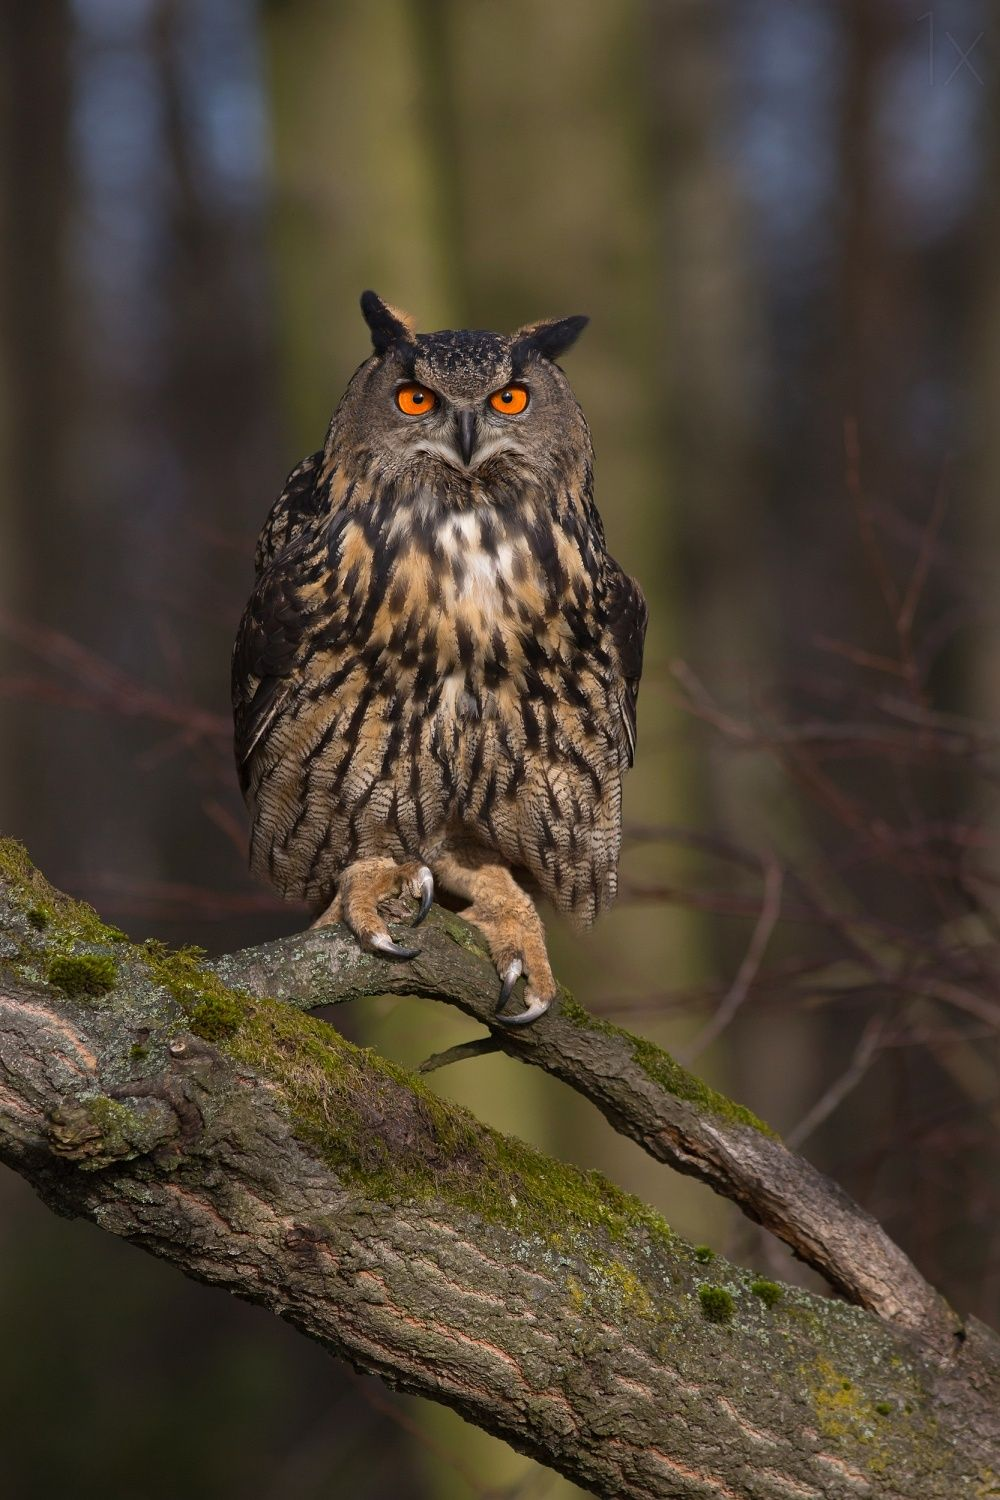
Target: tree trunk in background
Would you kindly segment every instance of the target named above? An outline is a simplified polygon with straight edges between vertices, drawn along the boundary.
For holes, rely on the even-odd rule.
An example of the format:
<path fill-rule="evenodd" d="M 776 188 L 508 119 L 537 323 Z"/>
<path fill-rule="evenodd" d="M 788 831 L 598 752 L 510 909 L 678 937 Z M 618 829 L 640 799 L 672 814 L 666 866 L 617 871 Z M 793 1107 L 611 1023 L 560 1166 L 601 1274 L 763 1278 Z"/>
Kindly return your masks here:
<path fill-rule="evenodd" d="M 732 131 L 732 59 L 721 8 L 714 0 L 682 0 L 670 6 L 649 5 L 650 47 L 645 68 L 651 94 L 655 221 L 660 285 L 655 363 L 663 399 L 661 452 L 677 498 L 677 556 L 673 582 L 683 604 L 682 651 L 717 670 L 732 665 L 737 643 L 741 665 L 750 658 L 764 658 L 774 642 L 774 609 L 758 563 L 768 528 L 756 465 L 760 441 L 759 393 L 755 388 L 752 357 L 761 342 L 759 291 L 746 247 L 748 227 L 732 161 L 721 147 Z M 711 802 L 725 789 L 713 786 Z"/>
<path fill-rule="evenodd" d="M 966 269 L 971 227 L 967 218 L 914 230 L 906 224 L 918 201 L 904 167 L 888 155 L 887 142 L 910 122 L 899 99 L 889 108 L 895 79 L 907 65 L 913 74 L 911 112 L 930 110 L 972 88 L 967 108 L 976 109 L 978 88 L 962 69 L 951 79 L 960 47 L 972 41 L 967 14 L 944 7 L 928 13 L 935 23 L 887 0 L 853 0 L 839 11 L 844 56 L 839 99 L 834 235 L 838 262 L 828 359 L 820 361 L 819 411 L 828 423 L 826 434 L 807 426 L 793 458 L 808 487 L 787 485 L 783 500 L 791 544 L 783 550 L 783 597 L 791 601 L 789 661 L 843 682 L 845 673 L 832 658 L 817 658 L 815 639 L 822 635 L 895 658 L 900 648 L 890 611 L 859 538 L 840 423 L 857 423 L 864 501 L 872 507 L 890 571 L 903 591 L 938 490 L 945 484 L 953 510 L 963 502 L 945 468 L 962 436 L 955 419 L 968 390 L 968 373 L 952 352 L 971 313 Z M 928 1275 L 947 1286 L 971 1248 L 954 1216 L 954 1205 L 976 1199 L 978 1171 L 954 1137 L 928 1123 L 962 1111 L 961 1092 L 929 1048 L 897 1046 L 807 1148 L 882 1217 Z M 852 865 L 840 884 L 843 906 L 879 904 L 888 919 L 919 932 L 944 921 L 933 878 L 900 881 L 896 892 L 880 860 Z M 908 768 L 887 793 L 884 765 L 862 761 L 849 773 L 850 794 L 883 809 L 889 824 L 905 824 L 911 802 L 923 817 L 949 817 L 951 796 L 945 776 L 920 778 Z M 843 1011 L 822 1010 L 816 1047 L 829 1081 L 848 1069 L 858 1039 L 859 1023 L 845 1025 Z M 839 826 L 817 804 L 812 833 L 828 869 L 859 842 L 858 830 Z M 932 568 L 916 622 L 917 640 L 953 603 L 950 578 Z M 960 693 L 953 658 L 944 657 L 927 684 L 939 706 L 958 706 Z M 906 693 L 902 681 L 851 667 L 846 673 L 858 702 L 868 692 Z M 941 1191 L 969 1171 L 969 1194 Z M 902 545 L 892 517 L 913 530 Z M 927 67 L 926 40 L 934 41 L 933 73 Z M 892 997 L 881 998 L 882 1014 L 893 1015 Z M 796 568 L 799 546 L 810 563 Z M 943 339 L 934 318 L 950 331 Z"/>
<path fill-rule="evenodd" d="M 245 121 L 246 138 L 222 151 L 208 124 L 212 96 L 229 97 L 231 110 L 258 85 L 253 25 L 184 0 L 161 0 L 152 40 L 163 93 L 165 201 L 164 237 L 169 249 L 163 269 L 162 421 L 173 470 L 159 497 L 159 549 L 163 554 L 156 607 L 168 634 L 163 653 L 168 673 L 172 647 L 187 695 L 225 719 L 229 711 L 229 663 L 232 640 L 250 587 L 256 534 L 284 476 L 275 363 L 277 343 L 266 255 L 265 144 Z M 232 762 L 213 747 L 194 766 L 195 783 L 159 804 L 155 840 L 169 871 L 211 890 L 230 887 L 244 875 L 245 853 L 207 826 L 202 803 L 213 798 L 231 810 L 237 827 L 246 822 Z M 212 942 L 223 946 L 231 939 L 222 924 L 212 935 Z M 179 768 L 189 784 L 193 765 L 184 757 Z M 190 868 L 193 849 L 200 849 L 197 873 Z M 210 88 L 204 75 L 213 68 L 219 75 Z"/>
<path fill-rule="evenodd" d="M 769 496 L 762 482 L 764 394 L 754 372 L 761 367 L 764 318 L 758 260 L 748 249 L 749 209 L 742 198 L 738 164 L 725 144 L 738 137 L 733 90 L 737 59 L 722 4 L 682 0 L 669 6 L 649 4 L 645 71 L 655 174 L 650 195 L 657 262 L 656 331 L 649 385 L 660 406 L 657 453 L 671 490 L 675 554 L 667 581 L 678 623 L 677 652 L 722 693 L 760 673 L 777 648 L 779 603 L 771 582 L 773 535 Z M 810 1030 L 796 1016 L 761 1016 L 752 1008 L 711 1053 L 722 1080 L 772 1119 L 794 1118 L 807 1107 L 812 1079 Z M 774 770 L 757 759 L 699 754 L 692 749 L 682 769 L 688 804 L 678 809 L 677 822 L 757 846 L 762 836 L 755 810 L 774 793 Z M 739 968 L 752 923 L 725 926 L 691 912 L 684 919 L 712 964 L 699 976 L 725 986 Z M 731 1253 L 765 1262 L 782 1277 L 813 1282 L 766 1233 L 729 1214 L 709 1237 Z M 694 856 L 674 849 L 664 876 L 670 884 L 707 885 L 719 873 Z M 665 984 L 683 982 L 675 960 L 667 959 Z M 705 744 L 695 723 L 680 726 L 693 746 Z M 660 681 L 646 695 L 664 690 Z"/>
<path fill-rule="evenodd" d="M 61 512 L 66 461 L 65 428 L 78 383 L 74 373 L 70 259 L 72 196 L 69 159 L 70 57 L 71 33 L 68 4 L 61 0 L 40 7 L 31 0 L 14 0 L 0 8 L 0 330 L 3 365 L 3 492 L 0 503 L 3 531 L 3 608 L 31 621 L 44 615 L 54 592 L 71 587 L 72 557 Z M 39 718 L 30 711 L 4 714 L 2 810 L 8 819 L 17 802 L 41 803 L 51 771 L 38 751 Z M 0 639 L 0 653 L 12 672 L 29 669 L 23 658 Z M 45 845 L 54 858 L 60 842 L 54 838 Z"/>
<path fill-rule="evenodd" d="M 288 467 L 321 443 L 332 411 L 354 369 L 371 350 L 358 307 L 359 292 L 371 285 L 391 302 L 415 310 L 424 325 L 441 326 L 454 316 L 442 256 L 430 151 L 408 9 L 400 0 L 385 0 L 377 8 L 352 0 L 333 9 L 295 0 L 266 8 L 264 17 L 270 90 L 274 206 L 272 230 L 282 360 Z"/>
<path fill-rule="evenodd" d="M 1000 565 L 1000 284 L 996 273 L 1000 252 L 1000 202 L 994 190 L 982 208 L 973 302 L 978 311 L 966 344 L 975 372 L 969 439 L 970 461 L 960 480 L 962 497 L 969 500 L 963 519 L 963 537 L 969 560 L 969 574 L 964 581 L 971 598 L 972 638 L 968 664 L 967 712 L 993 728 L 1000 724 L 1000 625 L 997 606 L 997 576 Z M 992 1192 L 970 1195 L 965 1238 L 970 1255 L 972 1277 L 983 1280 L 979 1315 L 994 1326 L 1000 1323 L 1000 1214 L 995 1184 L 1000 1183 L 1000 1111 L 997 1107 L 996 1061 L 986 1053 L 984 1073 L 973 1070 L 956 1083 L 979 1108 L 985 1129 L 973 1145 L 976 1175 L 982 1183 L 995 1185 Z M 1000 162 L 1000 18 L 992 7 L 986 14 L 987 36 L 984 49 L 994 61 L 987 82 L 984 176 L 989 183 L 997 184 Z M 1000 822 L 994 809 L 984 831 L 995 840 L 1000 838 Z"/>

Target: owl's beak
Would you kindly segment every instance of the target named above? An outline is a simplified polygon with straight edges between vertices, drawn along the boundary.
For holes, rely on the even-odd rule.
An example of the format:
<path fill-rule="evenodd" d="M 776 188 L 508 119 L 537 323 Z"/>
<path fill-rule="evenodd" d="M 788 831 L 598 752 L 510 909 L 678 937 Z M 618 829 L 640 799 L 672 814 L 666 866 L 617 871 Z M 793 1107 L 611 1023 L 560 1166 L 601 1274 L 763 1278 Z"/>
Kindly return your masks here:
<path fill-rule="evenodd" d="M 456 427 L 459 452 L 466 467 L 470 467 L 477 444 L 478 430 L 478 421 L 477 412 L 465 408 L 456 414 Z"/>

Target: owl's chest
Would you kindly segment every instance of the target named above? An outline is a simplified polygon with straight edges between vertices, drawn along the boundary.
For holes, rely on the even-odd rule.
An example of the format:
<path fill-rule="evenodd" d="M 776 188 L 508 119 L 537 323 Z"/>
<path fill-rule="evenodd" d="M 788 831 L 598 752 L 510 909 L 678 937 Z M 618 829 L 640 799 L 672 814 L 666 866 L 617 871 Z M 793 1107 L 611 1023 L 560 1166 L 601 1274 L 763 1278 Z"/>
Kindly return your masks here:
<path fill-rule="evenodd" d="M 402 544 L 394 560 L 387 600 L 396 639 L 403 637 L 408 647 L 404 659 L 421 663 L 421 674 L 474 691 L 484 687 L 498 691 L 505 682 L 520 675 L 533 643 L 545 638 L 550 649 L 557 649 L 562 627 L 541 562 L 528 531 L 500 527 L 489 517 L 466 511 L 443 518 L 433 531 L 421 533 Z"/>
<path fill-rule="evenodd" d="M 471 634 L 473 659 L 489 659 L 496 632 L 506 641 L 515 633 L 528 596 L 540 593 L 526 537 L 518 533 L 501 535 L 484 526 L 475 514 L 462 513 L 440 523 L 429 560 L 431 606 L 427 621 L 445 636 Z"/>
<path fill-rule="evenodd" d="M 523 701 L 540 695 L 549 698 L 570 661 L 579 657 L 581 621 L 586 617 L 591 579 L 579 539 L 555 526 L 549 516 L 535 511 L 516 519 L 488 505 L 452 511 L 422 509 L 401 507 L 379 527 L 352 517 L 340 539 L 335 593 L 358 667 L 377 706 L 387 701 L 436 721 L 469 723 L 494 718 L 516 724 Z"/>

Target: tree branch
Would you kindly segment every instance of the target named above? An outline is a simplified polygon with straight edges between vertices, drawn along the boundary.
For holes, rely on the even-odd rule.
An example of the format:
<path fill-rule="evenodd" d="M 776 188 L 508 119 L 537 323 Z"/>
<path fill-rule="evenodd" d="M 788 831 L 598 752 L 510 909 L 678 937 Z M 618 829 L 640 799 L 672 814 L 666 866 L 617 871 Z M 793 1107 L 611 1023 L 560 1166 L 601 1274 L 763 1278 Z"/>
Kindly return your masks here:
<path fill-rule="evenodd" d="M 443 1402 L 600 1495 L 773 1500 L 895 1495 L 910 1500 L 996 1494 L 1000 1362 L 986 1333 L 974 1325 L 946 1354 L 898 1321 L 760 1281 L 720 1260 L 708 1267 L 651 1212 L 595 1175 L 578 1173 L 490 1130 L 391 1064 L 352 1046 L 321 1021 L 262 993 L 279 976 L 341 974 L 341 997 L 368 992 L 368 958 L 350 968 L 342 934 L 311 935 L 207 967 L 155 944 L 132 946 L 84 907 L 53 892 L 14 844 L 0 843 L 0 1152 L 58 1212 L 85 1216 L 201 1278 L 269 1308 L 350 1361 L 400 1387 Z M 655 1140 L 654 1107 L 665 1085 L 638 1076 L 620 1032 L 585 1023 L 571 1007 L 524 1047 L 504 1036 L 505 1047 L 564 1076 L 591 1071 L 624 1063 L 634 1073 L 624 1096 L 608 1078 L 600 1106 Z M 726 1181 L 774 1167 L 772 1138 L 719 1110 L 712 1097 L 682 1099 L 657 1127 L 683 1156 L 715 1156 Z M 443 988 L 483 970 L 465 1009 L 484 1016 L 493 996 L 482 963 L 451 918 L 439 917 L 408 988 L 431 987 L 435 948 L 454 961 Z M 549 1055 L 561 1037 L 571 1057 L 562 1072 Z M 226 987 L 218 973 L 231 967 L 243 975 L 243 990 Z M 744 1154 L 743 1132 L 768 1145 Z"/>
<path fill-rule="evenodd" d="M 714 1091 L 654 1044 L 588 1014 L 563 990 L 559 1007 L 527 1030 L 514 1032 L 492 1025 L 496 993 L 495 973 L 468 924 L 437 908 L 421 932 L 421 954 L 405 964 L 365 955 L 345 929 L 323 929 L 224 957 L 212 966 L 229 983 L 309 1009 L 380 994 L 410 995 L 450 1002 L 493 1029 L 495 1042 L 509 1055 L 553 1074 L 595 1103 L 613 1126 L 659 1160 L 706 1183 L 784 1241 L 850 1301 L 915 1331 L 947 1351 L 958 1328 L 957 1318 L 880 1226 L 836 1185 L 791 1151 L 748 1111 Z"/>

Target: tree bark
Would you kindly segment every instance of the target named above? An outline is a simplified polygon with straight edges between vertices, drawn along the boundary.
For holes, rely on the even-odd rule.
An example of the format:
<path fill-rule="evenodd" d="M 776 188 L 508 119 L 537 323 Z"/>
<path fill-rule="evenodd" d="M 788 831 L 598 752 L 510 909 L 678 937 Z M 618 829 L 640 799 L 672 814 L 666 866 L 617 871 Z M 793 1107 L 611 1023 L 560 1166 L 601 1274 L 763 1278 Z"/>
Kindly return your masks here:
<path fill-rule="evenodd" d="M 960 1323 L 871 1219 L 737 1107 L 706 1089 L 655 1048 L 590 1018 L 568 998 L 526 1036 L 496 1035 L 502 1049 L 564 1077 L 656 1156 L 702 1176 L 784 1237 L 859 1306 L 774 1286 L 682 1242 L 656 1215 L 594 1174 L 582 1174 L 488 1129 L 394 1065 L 351 1044 L 303 1008 L 380 992 L 433 995 L 487 1020 L 496 983 L 465 923 L 435 911 L 419 958 L 403 969 L 361 954 L 341 929 L 306 935 L 205 965 L 196 954 L 132 943 L 47 885 L 16 844 L 0 842 L 0 1154 L 57 1212 L 83 1216 L 175 1263 L 188 1274 L 264 1305 L 360 1368 L 448 1406 L 599 1495 L 813 1500 L 836 1496 L 983 1497 L 1000 1494 L 1000 1348 L 987 1329 Z"/>

